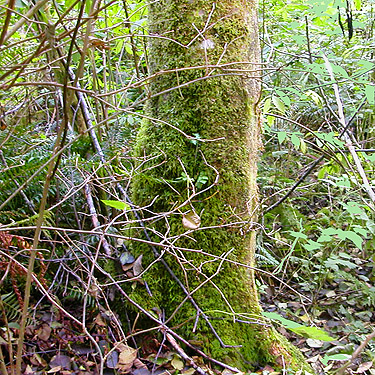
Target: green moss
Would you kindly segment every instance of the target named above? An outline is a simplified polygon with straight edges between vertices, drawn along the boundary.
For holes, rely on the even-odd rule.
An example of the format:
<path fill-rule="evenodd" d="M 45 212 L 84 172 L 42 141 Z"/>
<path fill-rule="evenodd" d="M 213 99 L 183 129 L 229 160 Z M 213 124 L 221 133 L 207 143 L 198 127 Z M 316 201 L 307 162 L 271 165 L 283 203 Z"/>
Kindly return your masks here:
<path fill-rule="evenodd" d="M 186 300 L 186 296 L 160 263 L 154 263 L 144 277 L 153 295 L 151 299 L 144 288 L 137 286 L 130 296 L 147 308 L 158 307 L 164 310 L 170 327 L 175 327 L 186 338 L 200 341 L 205 351 L 215 358 L 242 368 L 252 368 L 269 363 L 278 365 L 278 356 L 283 355 L 287 363 L 298 365 L 301 357 L 295 357 L 295 351 L 280 338 L 273 329 L 264 325 L 233 322 L 233 315 L 243 314 L 262 320 L 252 271 L 236 265 L 236 263 L 253 264 L 255 240 L 251 225 L 257 200 L 255 180 L 258 139 L 258 129 L 254 104 L 259 94 L 256 84 L 250 85 L 242 76 L 211 68 L 202 68 L 159 75 L 150 83 L 151 97 L 147 108 L 149 119 L 143 121 L 133 153 L 139 161 L 139 168 L 133 181 L 132 194 L 134 202 L 141 207 L 151 205 L 148 212 L 159 213 L 158 219 L 146 221 L 152 240 L 165 244 L 163 257 L 205 313 L 225 344 L 242 347 L 223 348 L 201 315 L 196 323 L 197 310 Z M 255 10 L 241 1 L 220 1 L 213 12 L 213 1 L 181 1 L 163 0 L 150 5 L 150 34 L 167 35 L 169 39 L 152 38 L 150 44 L 150 66 L 153 72 L 193 66 L 221 63 L 256 59 L 257 50 L 249 54 L 248 47 L 256 36 L 256 31 L 251 29 L 250 18 L 255 16 Z M 185 236 L 186 230 L 182 225 L 182 213 L 192 207 L 201 217 L 201 229 Z M 196 181 L 201 172 L 208 177 L 207 184 L 202 187 L 195 186 L 196 192 L 211 185 L 209 190 L 190 199 L 195 189 L 182 177 L 184 173 Z M 132 252 L 136 255 L 143 253 L 144 267 L 155 261 L 152 252 L 145 244 L 132 243 Z M 204 50 L 201 37 L 197 36 L 196 28 L 204 30 L 209 15 L 210 21 L 205 33 L 205 41 L 210 40 L 210 48 Z M 198 133 L 200 137 L 211 142 L 193 142 L 181 133 L 191 136 Z M 190 84 L 171 91 L 166 90 L 189 82 Z M 219 175 L 218 183 L 213 185 L 218 171 Z M 239 70 L 243 64 L 232 65 Z M 154 215 L 144 212 L 149 218 Z M 225 258 L 233 262 L 221 261 Z"/>

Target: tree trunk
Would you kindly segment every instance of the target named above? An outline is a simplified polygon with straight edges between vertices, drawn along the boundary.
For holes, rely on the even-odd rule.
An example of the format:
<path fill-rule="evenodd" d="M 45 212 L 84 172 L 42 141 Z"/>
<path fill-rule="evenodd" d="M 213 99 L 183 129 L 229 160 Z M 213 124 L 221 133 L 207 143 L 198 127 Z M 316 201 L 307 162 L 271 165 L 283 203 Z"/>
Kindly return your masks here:
<path fill-rule="evenodd" d="M 140 286 L 132 293 L 132 297 L 149 308 L 157 307 L 165 311 L 165 315 L 184 337 L 202 347 L 210 356 L 243 369 L 267 364 L 297 368 L 303 366 L 302 356 L 270 327 L 265 324 L 259 305 L 252 266 L 254 262 L 257 198 L 256 175 L 257 154 L 261 148 L 257 104 L 260 94 L 259 75 L 259 51 L 257 29 L 256 2 L 243 0 L 160 0 L 149 5 L 149 67 L 154 78 L 150 80 L 150 98 L 147 109 L 149 118 L 144 120 L 135 145 L 135 155 L 141 162 L 133 183 L 133 200 L 139 207 L 151 205 L 144 211 L 149 232 L 153 240 L 165 244 L 163 257 L 194 299 L 193 304 L 160 262 L 154 263 L 144 276 L 153 295 L 151 299 Z M 133 251 L 144 255 L 144 267 L 155 260 L 148 246 L 133 244 Z"/>

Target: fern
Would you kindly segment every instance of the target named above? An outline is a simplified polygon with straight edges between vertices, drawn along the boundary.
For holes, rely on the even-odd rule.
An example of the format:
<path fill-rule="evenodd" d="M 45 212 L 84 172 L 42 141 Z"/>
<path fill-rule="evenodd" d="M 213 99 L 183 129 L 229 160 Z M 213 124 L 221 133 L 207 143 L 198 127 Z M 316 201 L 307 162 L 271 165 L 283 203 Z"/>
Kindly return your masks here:
<path fill-rule="evenodd" d="M 16 320 L 18 320 L 21 314 L 21 309 L 16 295 L 13 291 L 6 294 L 1 295 L 1 300 L 4 308 L 4 312 L 6 316 L 8 322 Z"/>
<path fill-rule="evenodd" d="M 375 287 L 369 287 L 365 282 L 360 280 L 356 277 L 349 273 L 341 270 L 337 270 L 339 271 L 335 271 L 335 276 L 336 275 L 344 280 L 349 281 L 352 288 L 357 291 L 360 291 L 362 295 L 361 297 L 361 301 L 363 301 L 364 305 L 375 307 Z"/>
<path fill-rule="evenodd" d="M 279 265 L 279 261 L 264 247 L 258 244 L 256 247 L 257 253 L 256 251 L 255 258 L 257 261 L 257 265 L 264 266 L 268 265 L 271 266 L 277 266 Z"/>

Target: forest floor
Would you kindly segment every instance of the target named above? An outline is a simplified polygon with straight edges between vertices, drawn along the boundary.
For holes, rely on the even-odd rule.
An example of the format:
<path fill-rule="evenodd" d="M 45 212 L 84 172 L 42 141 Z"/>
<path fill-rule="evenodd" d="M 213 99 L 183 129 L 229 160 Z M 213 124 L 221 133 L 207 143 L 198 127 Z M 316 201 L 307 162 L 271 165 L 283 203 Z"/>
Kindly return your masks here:
<path fill-rule="evenodd" d="M 25 347 L 23 362 L 25 375 L 59 374 L 64 375 L 95 375 L 100 373 L 100 362 L 104 375 L 122 374 L 145 375 L 178 375 L 193 375 L 198 367 L 208 375 L 219 374 L 231 375 L 231 371 L 213 366 L 205 359 L 198 355 L 191 354 L 196 368 L 192 367 L 185 359 L 183 349 L 160 336 L 159 340 L 153 335 L 147 333 L 137 336 L 137 342 L 132 338 L 126 343 L 116 341 L 118 328 L 107 312 L 98 310 L 94 307 L 89 308 L 90 315 L 86 322 L 86 326 L 91 335 L 91 339 L 82 333 L 82 328 L 69 318 L 41 304 L 35 312 L 35 320 L 26 328 Z M 311 338 L 299 336 L 282 326 L 276 327 L 282 334 L 302 351 L 317 375 L 332 373 L 350 361 L 350 366 L 342 373 L 375 375 L 372 356 L 375 350 L 375 342 L 370 342 L 360 350 L 356 358 L 351 358 L 355 348 L 371 334 L 371 323 L 374 319 L 374 312 L 368 308 L 371 301 L 365 300 L 359 291 L 338 279 L 326 279 L 318 292 L 314 295 L 304 291 L 304 285 L 289 281 L 288 285 L 313 300 L 309 303 L 303 302 L 298 294 L 291 291 L 288 287 L 276 283 L 271 278 L 263 281 L 266 286 L 261 288 L 262 305 L 266 312 L 276 312 L 285 318 L 309 326 L 313 325 L 322 329 L 334 337 L 334 341 L 322 341 Z M 81 318 L 83 310 L 73 301 L 65 303 L 67 309 L 74 317 Z M 267 365 L 253 373 L 265 375 L 291 374 L 286 370 L 279 372 Z M 18 324 L 10 322 L 11 342 L 18 333 Z M 362 264 L 358 272 L 371 272 L 370 265 Z M 0 344 L 4 348 L 8 348 L 6 340 L 0 337 Z M 7 350 L 2 349 L 8 359 Z M 100 347 L 101 355 L 97 354 Z"/>

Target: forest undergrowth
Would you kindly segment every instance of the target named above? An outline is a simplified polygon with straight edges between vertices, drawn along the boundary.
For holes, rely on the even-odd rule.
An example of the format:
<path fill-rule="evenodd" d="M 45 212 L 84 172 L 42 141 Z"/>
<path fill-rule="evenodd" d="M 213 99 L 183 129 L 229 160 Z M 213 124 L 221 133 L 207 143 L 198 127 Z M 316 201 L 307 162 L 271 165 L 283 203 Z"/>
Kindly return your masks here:
<path fill-rule="evenodd" d="M 180 327 L 168 327 L 162 309 L 149 309 L 128 298 L 132 291 L 141 289 L 148 296 L 147 269 L 142 263 L 142 255 L 134 257 L 131 250 L 133 241 L 142 241 L 152 248 L 156 262 L 163 257 L 163 244 L 178 240 L 152 230 L 151 220 L 165 220 L 152 214 L 152 205 L 139 209 L 130 199 L 132 178 L 142 172 L 148 158 L 136 159 L 132 152 L 137 132 L 144 118 L 149 89 L 147 42 L 147 4 L 143 1 L 69 1 L 39 2 L 11 1 L 1 7 L 0 68 L 0 372 L 6 374 L 114 374 L 155 375 L 232 374 L 239 371 L 203 352 L 201 341 L 187 341 L 176 333 Z M 257 286 L 265 317 L 290 341 L 301 349 L 316 374 L 375 374 L 375 255 L 374 181 L 375 95 L 373 42 L 374 3 L 360 0 L 336 2 L 263 0 L 260 5 L 260 38 L 262 46 L 262 97 L 260 101 L 263 147 L 259 156 L 258 184 L 260 193 L 256 264 Z M 212 168 L 213 181 L 204 170 L 191 177 L 184 173 L 167 183 L 174 190 L 191 185 L 194 192 L 213 187 L 220 173 Z M 189 236 L 200 227 L 200 213 L 177 211 Z M 280 370 L 269 366 L 254 369 L 253 374 L 293 374 L 282 362 Z M 198 152 L 202 134 L 195 133 L 187 136 Z M 215 68 L 226 74 L 234 73 L 219 64 Z M 152 217 L 141 221 L 142 210 Z M 147 318 L 150 322 L 148 328 L 141 324 Z"/>

